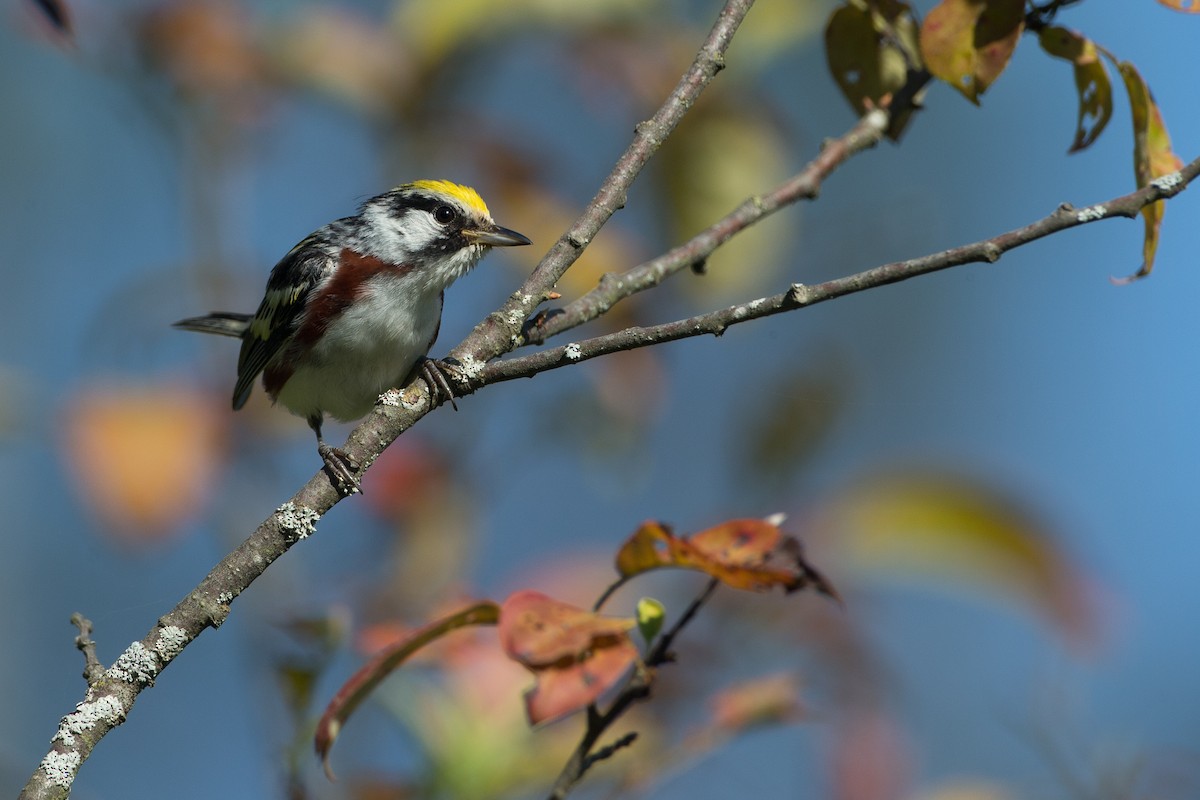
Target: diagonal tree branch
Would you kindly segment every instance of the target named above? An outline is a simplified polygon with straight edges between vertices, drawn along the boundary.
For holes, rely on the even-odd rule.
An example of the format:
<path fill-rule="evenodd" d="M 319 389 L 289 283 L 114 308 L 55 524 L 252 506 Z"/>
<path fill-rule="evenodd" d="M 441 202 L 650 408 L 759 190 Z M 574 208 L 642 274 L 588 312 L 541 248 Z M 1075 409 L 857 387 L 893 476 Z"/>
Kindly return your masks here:
<path fill-rule="evenodd" d="M 1064 204 L 1051 214 L 1026 226 L 980 241 L 918 258 L 892 263 L 815 285 L 794 284 L 784 292 L 689 318 L 647 327 L 632 327 L 617 332 L 547 349 L 533 354 L 501 360 L 488 365 L 478 375 L 478 386 L 525 377 L 608 354 L 701 335 L 721 335 L 729 326 L 806 307 L 847 295 L 965 264 L 998 261 L 1004 253 L 1061 231 L 1112 218 L 1135 218 L 1145 206 L 1179 195 L 1200 173 L 1200 157 L 1179 171 L 1164 176 L 1135 192 L 1081 209 Z"/>
<path fill-rule="evenodd" d="M 205 629 L 219 627 L 230 614 L 230 603 L 295 543 L 313 533 L 320 517 L 342 499 L 322 470 L 212 569 L 205 579 L 157 623 L 143 639 L 132 643 L 101 676 L 99 664 L 89 665 L 89 672 L 100 677 L 90 685 L 76 709 L 61 720 L 50 749 L 21 792 L 22 800 L 62 800 L 69 796 L 77 771 L 106 733 L 122 723 L 141 692 Z M 484 320 L 453 353 L 464 365 L 478 369 L 485 361 L 514 347 L 522 323 L 615 211 L 623 206 L 626 193 L 644 166 L 724 65 L 724 53 L 754 0 L 728 0 L 689 69 L 652 119 L 637 126 L 635 137 L 582 215 L 544 258 L 522 289 L 512 295 L 504 306 Z M 352 433 L 346 448 L 366 469 L 394 440 L 432 409 L 428 389 L 419 378 L 403 389 L 386 392 L 372 414 Z"/>

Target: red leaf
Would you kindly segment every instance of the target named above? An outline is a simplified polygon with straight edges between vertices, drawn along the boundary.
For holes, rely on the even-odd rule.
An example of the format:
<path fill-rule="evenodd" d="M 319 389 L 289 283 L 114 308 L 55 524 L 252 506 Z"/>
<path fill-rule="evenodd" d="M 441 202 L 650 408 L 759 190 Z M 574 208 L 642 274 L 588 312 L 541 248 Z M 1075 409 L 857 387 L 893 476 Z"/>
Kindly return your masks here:
<path fill-rule="evenodd" d="M 605 617 L 553 599 L 535 591 L 521 591 L 509 596 L 500 610 L 499 632 L 501 645 L 507 655 L 534 673 L 537 682 L 525 695 L 527 714 L 531 725 L 556 719 L 592 704 L 605 692 L 617 684 L 640 657 L 627 632 L 637 625 L 634 620 Z"/>

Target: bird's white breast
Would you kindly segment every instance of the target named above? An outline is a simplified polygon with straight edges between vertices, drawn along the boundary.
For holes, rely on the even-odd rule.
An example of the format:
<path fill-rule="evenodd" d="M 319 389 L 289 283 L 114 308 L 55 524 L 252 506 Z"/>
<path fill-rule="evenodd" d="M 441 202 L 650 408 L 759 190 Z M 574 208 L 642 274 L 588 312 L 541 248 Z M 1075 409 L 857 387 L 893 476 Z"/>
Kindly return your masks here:
<path fill-rule="evenodd" d="M 381 393 L 400 384 L 420 358 L 426 355 L 439 326 L 442 307 L 441 287 L 430 287 L 413 272 L 397 268 L 373 275 L 359 295 L 327 328 L 279 393 L 277 401 L 297 414 L 307 417 L 322 411 L 341 421 L 358 419 L 368 413 Z"/>

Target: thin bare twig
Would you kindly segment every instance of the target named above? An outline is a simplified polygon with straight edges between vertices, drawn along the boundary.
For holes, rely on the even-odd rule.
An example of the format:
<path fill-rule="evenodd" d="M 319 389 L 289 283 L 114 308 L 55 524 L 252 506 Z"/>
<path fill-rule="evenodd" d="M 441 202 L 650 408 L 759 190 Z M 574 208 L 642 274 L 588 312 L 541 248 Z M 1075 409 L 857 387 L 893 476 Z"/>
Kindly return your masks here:
<path fill-rule="evenodd" d="M 1186 188 L 1200 173 L 1199 157 L 1178 172 L 1164 176 L 1138 191 L 1079 210 L 1065 203 L 1051 214 L 1024 227 L 981 241 L 918 258 L 892 263 L 815 285 L 794 284 L 784 292 L 689 318 L 647 327 L 632 327 L 617 332 L 546 349 L 533 354 L 501 360 L 488 365 L 478 375 L 478 386 L 525 377 L 608 354 L 701 335 L 720 335 L 732 325 L 802 308 L 847 295 L 965 264 L 998 261 L 1004 253 L 1063 230 L 1119 217 L 1134 218 L 1146 205 L 1175 196 Z"/>
<path fill-rule="evenodd" d="M 85 660 L 83 675 L 89 687 L 93 686 L 101 680 L 104 674 L 105 670 L 96 653 L 96 642 L 90 638 L 94 630 L 93 623 L 77 611 L 70 616 L 70 623 L 79 629 L 79 634 L 74 641 L 76 648 L 83 653 Z"/>
<path fill-rule="evenodd" d="M 864 115 L 844 136 L 826 141 L 818 155 L 798 173 L 764 194 L 749 198 L 728 214 L 686 242 L 655 258 L 619 274 L 606 274 L 597 287 L 560 310 L 553 311 L 537 322 L 527 327 L 524 333 L 525 342 L 539 344 L 548 338 L 598 318 L 623 299 L 656 286 L 675 273 L 705 261 L 718 247 L 753 224 L 802 199 L 815 199 L 825 178 L 853 156 L 876 145 L 887 128 L 889 117 L 887 112 L 880 110 Z"/>
<path fill-rule="evenodd" d="M 644 663 L 631 677 L 606 711 L 602 713 L 593 706 L 588 709 L 586 727 L 581 739 L 556 780 L 547 800 L 564 800 L 583 777 L 593 764 L 612 755 L 616 748 L 630 744 L 637 734 L 626 734 L 614 744 L 593 753 L 599 739 L 633 704 L 649 697 L 657 667 L 673 660 L 671 647 L 677 637 L 714 593 L 721 582 L 714 578 L 708 581 L 704 589 L 690 603 L 678 621 L 660 636 L 646 656 Z"/>

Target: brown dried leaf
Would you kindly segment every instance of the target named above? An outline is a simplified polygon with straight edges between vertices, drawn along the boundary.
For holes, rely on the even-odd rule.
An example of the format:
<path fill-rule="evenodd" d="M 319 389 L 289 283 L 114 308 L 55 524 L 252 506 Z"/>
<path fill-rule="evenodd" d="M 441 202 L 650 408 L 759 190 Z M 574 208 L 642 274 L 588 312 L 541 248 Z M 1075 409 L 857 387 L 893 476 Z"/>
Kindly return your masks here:
<path fill-rule="evenodd" d="M 1011 57 L 1024 27 L 1025 0 L 942 0 L 926 17 L 921 28 L 920 43 L 926 66 L 933 75 L 957 89 L 972 102 L 978 104 L 978 98 L 1001 74 Z"/>
<path fill-rule="evenodd" d="M 703 572 L 734 588 L 762 592 L 779 585 L 789 593 L 811 585 L 823 594 L 836 598 L 837 594 L 830 583 L 804 559 L 798 541 L 790 537 L 783 537 L 777 526 L 764 520 L 742 519 L 730 521 L 698 533 L 689 538 L 676 537 L 665 524 L 652 521 L 645 522 L 626 542 L 617 555 L 616 568 L 624 579 L 649 570 L 664 567 L 692 569 Z"/>
<path fill-rule="evenodd" d="M 1069 152 L 1076 152 L 1090 146 L 1105 128 L 1111 118 L 1113 110 L 1113 92 L 1110 77 L 1094 43 L 1077 32 L 1061 27 L 1048 27 L 1039 32 L 1039 41 L 1043 49 L 1052 56 L 1072 62 L 1079 103 L 1076 132 Z"/>

